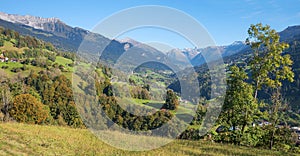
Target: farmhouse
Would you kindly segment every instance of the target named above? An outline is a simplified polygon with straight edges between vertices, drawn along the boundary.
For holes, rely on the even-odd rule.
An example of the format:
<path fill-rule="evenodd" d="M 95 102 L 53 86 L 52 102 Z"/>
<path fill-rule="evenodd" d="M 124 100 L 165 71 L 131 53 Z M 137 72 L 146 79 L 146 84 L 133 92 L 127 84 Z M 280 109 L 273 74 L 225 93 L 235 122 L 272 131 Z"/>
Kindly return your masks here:
<path fill-rule="evenodd" d="M 7 62 L 8 60 L 7 56 L 6 58 L 2 53 L 0 56 L 0 62 Z"/>

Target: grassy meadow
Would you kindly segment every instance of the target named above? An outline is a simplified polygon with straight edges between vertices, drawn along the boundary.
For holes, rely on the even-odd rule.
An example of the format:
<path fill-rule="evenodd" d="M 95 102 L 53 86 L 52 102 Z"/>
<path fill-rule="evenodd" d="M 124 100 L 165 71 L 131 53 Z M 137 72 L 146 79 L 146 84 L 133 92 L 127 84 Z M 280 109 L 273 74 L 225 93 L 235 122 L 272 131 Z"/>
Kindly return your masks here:
<path fill-rule="evenodd" d="M 74 129 L 65 127 L 51 126 L 30 125 L 17 123 L 0 123 L 0 155 L 150 155 L 161 155 L 163 156 L 174 155 L 238 155 L 252 156 L 259 155 L 272 156 L 293 155 L 288 153 L 243 147 L 213 143 L 209 141 L 196 141 L 176 140 L 161 148 L 149 151 L 138 152 L 134 152 L 117 149 L 106 144 L 100 140 L 87 129 Z"/>

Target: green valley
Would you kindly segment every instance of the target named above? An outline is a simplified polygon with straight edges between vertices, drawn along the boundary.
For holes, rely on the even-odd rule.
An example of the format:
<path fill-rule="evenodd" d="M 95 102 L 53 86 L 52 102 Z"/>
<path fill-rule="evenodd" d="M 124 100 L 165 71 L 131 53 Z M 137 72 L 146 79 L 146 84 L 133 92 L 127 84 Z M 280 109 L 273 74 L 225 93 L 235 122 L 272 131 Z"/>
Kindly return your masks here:
<path fill-rule="evenodd" d="M 228 48 L 224 61 L 225 75 L 222 79 L 218 70 L 224 68 L 220 66 L 213 71 L 209 71 L 207 64 L 200 63 L 204 58 L 199 56 L 194 60 L 197 65 L 189 68 L 185 68 L 176 73 L 164 65 L 156 64 L 152 62 L 143 64 L 128 74 L 120 69 L 114 68 L 113 64 L 127 49 L 134 48 L 133 52 L 139 52 L 143 55 L 133 59 L 142 59 L 149 51 L 149 57 L 161 58 L 158 50 L 144 44 L 124 42 L 107 39 L 98 34 L 93 34 L 81 29 L 70 27 L 63 23 L 54 23 L 55 26 L 64 26 L 48 30 L 49 38 L 44 36 L 47 31 L 37 30 L 32 28 L 24 30 L 24 25 L 2 22 L 10 27 L 0 27 L 0 155 L 157 155 L 296 155 L 300 153 L 300 115 L 299 98 L 300 78 L 299 74 L 300 40 L 298 35 L 287 37 L 283 33 L 278 33 L 268 25 L 258 24 L 249 26 L 246 44 L 239 43 Z M 104 132 L 115 139 L 120 139 L 123 135 L 115 126 L 134 132 L 146 132 L 146 136 L 132 136 L 132 140 L 148 136 L 151 140 L 168 139 L 175 139 L 172 143 L 151 151 L 136 152 L 121 150 L 113 147 L 100 140 L 90 130 L 97 132 Z M 110 42 L 104 50 L 105 54 L 98 59 L 94 50 L 90 53 L 82 53 L 86 58 L 73 51 L 65 51 L 76 49 L 86 34 L 92 34 L 88 41 L 94 44 L 99 42 L 103 45 Z M 188 94 L 182 94 L 181 82 L 191 85 L 187 90 Z M 175 126 L 168 129 L 163 129 L 170 121 Z M 205 117 L 216 112 L 220 108 L 219 116 Z M 152 132 L 154 129 L 161 129 L 164 134 Z M 216 82 L 212 82 L 212 76 L 221 77 Z M 211 90 L 216 89 L 216 96 L 212 99 Z M 224 106 L 216 105 L 220 101 L 224 101 Z M 194 74 L 189 74 L 189 70 L 196 70 Z M 221 95 L 221 91 L 226 91 L 226 95 Z M 208 131 L 204 136 L 200 133 L 204 131 Z M 131 64 L 123 68 L 132 68 Z M 199 90 L 201 94 L 193 96 Z M 185 130 L 180 131 L 183 126 Z M 226 86 L 222 82 L 227 82 Z"/>

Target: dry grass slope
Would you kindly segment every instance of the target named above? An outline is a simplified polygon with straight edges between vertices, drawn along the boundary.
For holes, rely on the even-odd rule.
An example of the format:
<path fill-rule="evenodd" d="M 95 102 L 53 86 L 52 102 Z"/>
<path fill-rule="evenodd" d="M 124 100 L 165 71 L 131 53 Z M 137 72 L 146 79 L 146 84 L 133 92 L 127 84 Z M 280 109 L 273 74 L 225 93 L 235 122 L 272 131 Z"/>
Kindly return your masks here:
<path fill-rule="evenodd" d="M 191 155 L 243 155 L 248 156 L 263 155 L 276 156 L 289 155 L 291 154 L 264 150 L 228 145 L 217 144 L 203 141 L 187 141 L 177 140 L 165 146 L 155 150 L 142 152 L 132 152 L 116 149 L 104 143 L 95 137 L 92 133 L 85 129 L 73 129 L 64 127 L 48 126 L 30 125 L 14 123 L 0 123 L 0 155 L 150 155 Z"/>

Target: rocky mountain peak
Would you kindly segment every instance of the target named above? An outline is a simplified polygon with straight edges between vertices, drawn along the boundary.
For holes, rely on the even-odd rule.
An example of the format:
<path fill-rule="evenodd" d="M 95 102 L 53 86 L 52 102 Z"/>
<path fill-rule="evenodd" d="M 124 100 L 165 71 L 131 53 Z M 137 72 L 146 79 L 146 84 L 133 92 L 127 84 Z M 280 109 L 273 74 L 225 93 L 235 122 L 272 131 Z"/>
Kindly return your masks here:
<path fill-rule="evenodd" d="M 0 19 L 14 23 L 17 23 L 25 25 L 32 27 L 36 29 L 40 29 L 44 30 L 46 25 L 57 23 L 63 23 L 57 18 L 45 18 L 28 15 L 23 15 L 9 14 L 1 12 L 0 13 Z"/>
<path fill-rule="evenodd" d="M 125 38 L 124 38 L 120 40 L 117 40 L 121 43 L 128 43 L 134 46 L 138 46 L 138 45 L 142 44 L 142 43 L 135 40 L 131 38 L 127 37 Z"/>

